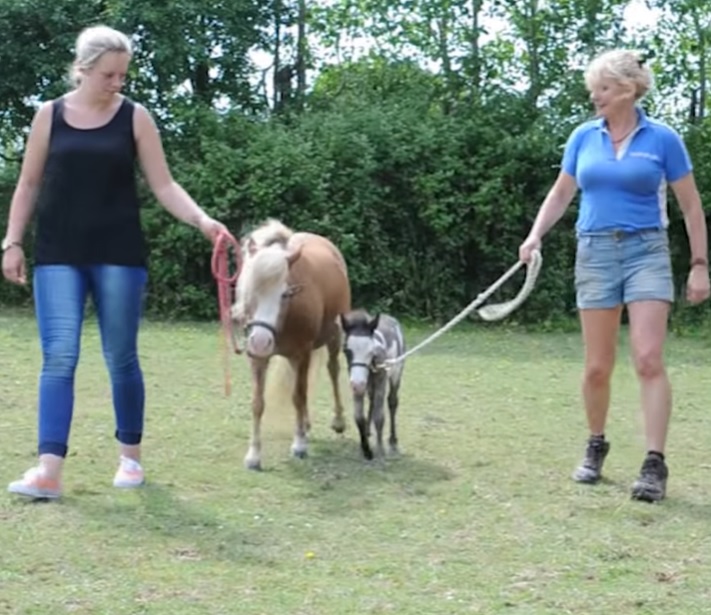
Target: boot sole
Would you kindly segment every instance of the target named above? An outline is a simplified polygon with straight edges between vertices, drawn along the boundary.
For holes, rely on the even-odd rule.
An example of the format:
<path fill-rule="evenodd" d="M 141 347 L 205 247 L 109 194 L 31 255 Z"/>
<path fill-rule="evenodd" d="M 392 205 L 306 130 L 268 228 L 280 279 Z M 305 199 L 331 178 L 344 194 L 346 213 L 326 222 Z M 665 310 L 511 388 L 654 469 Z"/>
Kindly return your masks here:
<path fill-rule="evenodd" d="M 643 486 L 632 488 L 631 498 L 634 500 L 647 502 L 649 503 L 653 503 L 661 501 L 666 498 L 666 480 L 662 485 L 661 490 L 655 490 L 649 489 Z"/>

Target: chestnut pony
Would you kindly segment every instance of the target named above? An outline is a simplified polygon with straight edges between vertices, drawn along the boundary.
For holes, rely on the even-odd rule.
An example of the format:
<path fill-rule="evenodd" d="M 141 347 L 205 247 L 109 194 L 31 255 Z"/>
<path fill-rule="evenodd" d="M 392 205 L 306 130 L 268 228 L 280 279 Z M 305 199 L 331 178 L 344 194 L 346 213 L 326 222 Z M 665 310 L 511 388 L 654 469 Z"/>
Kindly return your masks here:
<path fill-rule="evenodd" d="M 314 351 L 326 346 L 328 353 L 328 373 L 332 385 L 335 404 L 332 430 L 341 434 L 345 429 L 344 411 L 339 389 L 339 355 L 341 348 L 340 314 L 348 312 L 351 307 L 351 292 L 346 263 L 342 255 L 333 243 L 321 235 L 305 232 L 295 232 L 277 220 L 270 219 L 250 233 L 242 243 L 244 263 L 237 283 L 235 304 L 232 309 L 232 317 L 245 332 L 246 340 L 245 346 L 251 367 L 252 383 L 252 431 L 248 450 L 244 462 L 248 469 L 261 469 L 261 422 L 265 406 L 265 382 L 270 359 L 275 355 L 285 357 L 297 377 L 291 394 L 296 413 L 295 431 L 291 451 L 295 457 L 304 458 L 307 454 L 307 433 L 310 428 L 308 401 L 309 369 Z"/>

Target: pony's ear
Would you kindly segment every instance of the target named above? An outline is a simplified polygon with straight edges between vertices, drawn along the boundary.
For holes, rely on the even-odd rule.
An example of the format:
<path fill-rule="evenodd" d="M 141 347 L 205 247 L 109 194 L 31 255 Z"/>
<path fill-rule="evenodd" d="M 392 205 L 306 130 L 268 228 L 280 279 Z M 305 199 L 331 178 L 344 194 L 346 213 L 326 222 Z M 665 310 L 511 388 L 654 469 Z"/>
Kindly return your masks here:
<path fill-rule="evenodd" d="M 288 266 L 290 267 L 298 260 L 301 255 L 302 247 L 303 249 L 303 244 L 301 244 L 291 249 L 288 254 L 287 259 Z"/>
<path fill-rule="evenodd" d="M 379 322 L 380 315 L 381 314 L 377 313 L 370 319 L 368 323 L 368 327 L 371 333 L 371 334 L 377 329 Z"/>
<path fill-rule="evenodd" d="M 350 322 L 346 314 L 340 312 L 339 316 L 341 327 L 344 332 L 348 331 L 350 327 Z"/>

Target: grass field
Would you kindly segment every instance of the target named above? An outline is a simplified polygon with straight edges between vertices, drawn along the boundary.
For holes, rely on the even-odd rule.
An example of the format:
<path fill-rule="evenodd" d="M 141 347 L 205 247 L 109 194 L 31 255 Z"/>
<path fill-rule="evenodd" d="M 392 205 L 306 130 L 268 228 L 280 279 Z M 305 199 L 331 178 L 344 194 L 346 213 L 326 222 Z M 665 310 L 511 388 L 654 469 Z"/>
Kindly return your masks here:
<path fill-rule="evenodd" d="M 399 419 L 401 457 L 370 463 L 362 461 L 352 418 L 343 437 L 330 432 L 331 403 L 324 369 L 319 376 L 313 401 L 310 457 L 301 461 L 288 458 L 294 414 L 290 407 L 270 407 L 265 419 L 263 472 L 247 472 L 242 466 L 250 426 L 248 369 L 243 359 L 234 360 L 232 398 L 224 397 L 217 326 L 147 323 L 140 337 L 148 400 L 144 458 L 149 482 L 144 489 L 123 493 L 110 486 L 116 461 L 110 393 L 94 322 L 89 322 L 84 334 L 82 359 L 77 373 L 75 418 L 62 502 L 31 504 L 0 493 L 0 613 L 327 615 L 503 613 L 514 614 L 694 614 L 711 612 L 711 346 L 704 340 L 671 338 L 667 358 L 676 401 L 668 452 L 671 473 L 667 500 L 658 506 L 630 501 L 628 491 L 643 455 L 636 382 L 629 365 L 626 339 L 621 342 L 608 435 L 612 445 L 604 483 L 592 488 L 576 485 L 568 477 L 582 454 L 586 435 L 578 390 L 582 359 L 578 334 L 532 334 L 491 327 L 477 329 L 462 325 L 410 359 L 406 366 Z M 33 463 L 36 432 L 36 385 L 40 359 L 34 324 L 28 316 L 0 316 L 0 481 L 2 489 Z M 429 331 L 407 330 L 411 346 Z"/>

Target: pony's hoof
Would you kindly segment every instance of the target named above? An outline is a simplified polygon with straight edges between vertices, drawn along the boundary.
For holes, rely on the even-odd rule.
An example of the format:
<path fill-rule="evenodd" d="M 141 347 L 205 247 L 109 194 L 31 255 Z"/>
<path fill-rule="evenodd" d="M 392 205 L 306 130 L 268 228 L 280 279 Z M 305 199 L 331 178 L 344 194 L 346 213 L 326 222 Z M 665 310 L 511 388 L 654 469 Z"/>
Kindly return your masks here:
<path fill-rule="evenodd" d="M 335 433 L 340 434 L 344 433 L 346 429 L 346 425 L 345 420 L 341 417 L 335 417 L 332 422 L 331 427 Z"/>
<path fill-rule="evenodd" d="M 374 459 L 374 455 L 371 449 L 364 449 L 366 448 L 362 449 L 363 455 L 366 460 L 370 461 Z"/>
<path fill-rule="evenodd" d="M 246 458 L 244 462 L 245 467 L 247 470 L 262 471 L 261 460 L 257 459 Z"/>
<path fill-rule="evenodd" d="M 393 457 L 399 457 L 400 453 L 399 449 L 397 445 L 390 445 L 389 450 L 389 455 Z"/>
<path fill-rule="evenodd" d="M 299 459 L 303 459 L 307 458 L 308 455 L 307 450 L 293 449 L 292 450 L 292 456 L 295 458 Z"/>

